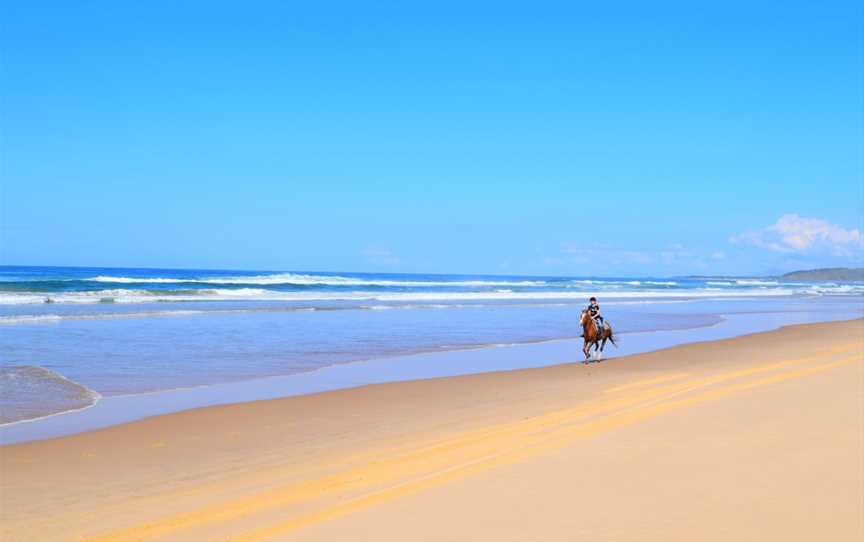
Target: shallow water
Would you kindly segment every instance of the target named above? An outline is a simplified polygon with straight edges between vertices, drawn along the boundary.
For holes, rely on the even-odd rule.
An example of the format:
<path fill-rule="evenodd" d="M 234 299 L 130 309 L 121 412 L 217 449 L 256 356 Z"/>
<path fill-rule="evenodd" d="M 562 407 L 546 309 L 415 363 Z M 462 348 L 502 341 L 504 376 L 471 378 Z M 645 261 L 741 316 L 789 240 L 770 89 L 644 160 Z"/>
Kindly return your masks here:
<path fill-rule="evenodd" d="M 296 375 L 352 362 L 495 345 L 535 342 L 577 337 L 579 311 L 588 295 L 597 294 L 616 333 L 626 336 L 636 333 L 704 328 L 718 324 L 724 315 L 750 313 L 804 315 L 807 322 L 860 312 L 862 284 L 783 284 L 762 279 L 612 279 L 520 277 L 477 277 L 426 275 L 311 274 L 242 272 L 28 268 L 0 268 L 0 423 L 29 419 L 89 406 L 98 398 L 235 383 L 274 376 Z M 232 294 L 212 293 L 214 284 Z"/>
<path fill-rule="evenodd" d="M 43 367 L 24 365 L 19 366 L 9 365 L 0 370 L 0 424 L 36 418 L 52 414 L 93 406 L 101 396 L 92 390 Z M 39 397 L 38 401 L 33 399 Z"/>
<path fill-rule="evenodd" d="M 582 339 L 562 339 L 540 342 L 461 350 L 440 351 L 375 359 L 361 362 L 326 366 L 317 370 L 290 375 L 256 379 L 178 390 L 168 390 L 153 393 L 111 396 L 104 398 L 91 408 L 32 421 L 0 426 L 0 443 L 11 443 L 62 436 L 185 409 L 327 391 L 370 384 L 544 366 L 565 363 L 582 363 Z M 797 310 L 759 312 L 749 309 L 725 314 L 716 325 L 679 330 L 635 332 L 619 335 L 618 348 L 607 347 L 606 359 L 660 349 L 684 343 L 724 339 L 745 334 L 772 330 L 787 325 L 864 317 L 863 309 L 838 304 L 829 309 L 808 310 L 800 305 Z M 602 364 L 588 366 L 588 370 L 602 370 Z"/>

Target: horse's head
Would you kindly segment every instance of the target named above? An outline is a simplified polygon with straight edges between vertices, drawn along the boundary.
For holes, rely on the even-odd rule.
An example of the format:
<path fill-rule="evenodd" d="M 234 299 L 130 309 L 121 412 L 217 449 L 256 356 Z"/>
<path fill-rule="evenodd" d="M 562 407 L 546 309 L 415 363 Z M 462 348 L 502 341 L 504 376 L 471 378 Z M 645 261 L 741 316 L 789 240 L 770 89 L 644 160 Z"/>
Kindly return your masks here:
<path fill-rule="evenodd" d="M 589 315 L 587 310 L 582 310 L 581 313 L 580 320 L 580 324 L 583 326 L 587 325 L 590 320 L 590 315 Z"/>

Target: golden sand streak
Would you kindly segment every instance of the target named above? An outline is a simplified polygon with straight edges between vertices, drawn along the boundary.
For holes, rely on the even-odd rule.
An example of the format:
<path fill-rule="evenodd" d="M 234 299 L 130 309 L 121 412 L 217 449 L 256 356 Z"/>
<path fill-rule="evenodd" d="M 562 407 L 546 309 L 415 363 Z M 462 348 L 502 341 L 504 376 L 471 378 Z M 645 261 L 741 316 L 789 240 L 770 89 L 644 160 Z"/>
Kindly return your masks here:
<path fill-rule="evenodd" d="M 279 488 L 245 498 L 206 507 L 95 537 L 92 541 L 114 541 L 147 539 L 181 530 L 227 522 L 262 512 L 351 491 L 373 490 L 376 486 L 398 483 L 392 487 L 247 535 L 248 540 L 263 539 L 405 494 L 411 493 L 502 464 L 518 460 L 583 437 L 625 425 L 675 409 L 750 387 L 754 383 L 745 383 L 709 391 L 691 398 L 669 401 L 672 397 L 731 380 L 782 369 L 808 361 L 824 359 L 824 355 L 804 357 L 677 383 L 648 390 L 636 389 L 650 383 L 642 382 L 619 386 L 617 390 L 634 389 L 632 393 L 591 401 L 581 405 L 478 431 L 467 432 L 434 445 L 350 469 L 340 473 Z M 794 370 L 757 381 L 760 385 L 821 371 L 837 364 L 829 364 L 811 368 Z M 684 378 L 686 374 L 675 374 L 652 380 L 651 384 Z M 847 351 L 851 348 L 836 348 L 835 352 Z M 854 357 L 837 363 L 849 363 Z"/>
<path fill-rule="evenodd" d="M 737 392 L 810 375 L 861 360 L 857 355 L 839 361 L 822 365 L 794 370 L 754 381 L 729 386 L 684 399 L 633 409 L 582 425 L 567 431 L 558 432 L 538 442 L 452 467 L 442 472 L 367 495 L 305 516 L 251 532 L 231 539 L 240 542 L 259 542 L 308 526 L 341 516 L 376 504 L 438 486 L 452 480 L 460 479 L 495 467 L 524 459 L 571 443 L 575 440 L 629 425 L 682 408 L 727 396 Z"/>
<path fill-rule="evenodd" d="M 650 379 L 638 381 L 618 386 L 604 390 L 604 393 L 614 393 L 640 387 L 644 387 L 673 380 L 684 378 L 690 376 L 690 373 L 674 373 L 676 374 L 665 375 Z"/>

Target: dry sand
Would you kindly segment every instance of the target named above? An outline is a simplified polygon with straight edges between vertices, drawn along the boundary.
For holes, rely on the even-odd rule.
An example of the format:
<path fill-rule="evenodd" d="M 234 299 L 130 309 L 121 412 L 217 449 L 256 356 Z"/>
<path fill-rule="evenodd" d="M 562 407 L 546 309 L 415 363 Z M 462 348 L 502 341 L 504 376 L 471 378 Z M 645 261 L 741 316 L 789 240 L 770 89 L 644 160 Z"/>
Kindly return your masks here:
<path fill-rule="evenodd" d="M 771 540 L 863 540 L 864 529 L 864 320 L 800 326 L 718 342 L 696 344 L 584 366 L 580 364 L 372 386 L 314 395 L 191 410 L 73 436 L 0 448 L 0 539 L 7 541 L 48 540 L 223 540 L 374 541 Z"/>

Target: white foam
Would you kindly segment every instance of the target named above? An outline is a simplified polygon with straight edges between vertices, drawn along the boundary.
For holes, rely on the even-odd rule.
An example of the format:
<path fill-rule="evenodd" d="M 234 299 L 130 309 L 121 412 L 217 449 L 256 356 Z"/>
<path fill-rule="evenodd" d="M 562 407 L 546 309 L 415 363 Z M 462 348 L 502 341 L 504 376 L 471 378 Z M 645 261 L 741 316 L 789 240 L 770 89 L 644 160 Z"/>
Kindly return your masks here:
<path fill-rule="evenodd" d="M 816 294 L 838 294 L 862 292 L 864 290 L 861 286 L 853 285 L 830 286 L 822 285 L 816 285 L 804 289 L 804 292 Z"/>
<path fill-rule="evenodd" d="M 84 279 L 93 282 L 130 284 L 137 283 L 145 284 L 150 283 L 160 284 L 179 283 L 222 284 L 226 285 L 247 284 L 259 285 L 336 286 L 365 286 L 426 287 L 442 286 L 461 287 L 509 286 L 532 287 L 539 287 L 548 285 L 546 281 L 526 280 L 522 281 L 504 280 L 458 280 L 442 281 L 371 279 L 338 276 L 312 275 L 289 273 L 267 275 L 199 278 L 189 279 L 167 278 L 145 278 L 100 276 Z"/>
<path fill-rule="evenodd" d="M 125 312 L 70 314 L 60 315 L 56 314 L 40 315 L 28 315 L 0 316 L 0 325 L 31 324 L 54 323 L 66 320 L 92 320 L 170 316 L 185 316 L 205 314 L 216 314 L 229 311 L 182 310 L 166 310 L 162 311 L 145 311 Z M 231 312 L 248 312 L 244 310 L 230 311 Z"/>
<path fill-rule="evenodd" d="M 277 301 L 293 302 L 336 301 L 452 302 L 465 301 L 509 301 L 584 300 L 591 295 L 601 296 L 605 299 L 680 299 L 809 295 L 864 295 L 864 285 L 808 285 L 804 286 L 760 284 L 749 283 L 744 287 L 734 288 L 731 283 L 711 282 L 724 288 L 711 287 L 688 289 L 617 288 L 613 289 L 573 290 L 564 285 L 561 290 L 539 290 L 517 291 L 508 288 L 480 291 L 380 291 L 356 290 L 339 291 L 315 289 L 295 291 L 280 291 L 261 288 L 218 288 L 164 291 L 121 289 L 43 294 L 28 292 L 0 294 L 0 305 L 42 304 L 46 302 L 64 304 L 181 302 L 214 301 Z"/>
<path fill-rule="evenodd" d="M 133 303 L 210 301 L 350 301 L 354 300 L 385 301 L 464 301 L 487 300 L 536 300 L 567 299 L 584 300 L 592 292 L 555 291 L 514 292 L 510 291 L 458 292 L 384 292 L 362 291 L 336 292 L 328 291 L 286 292 L 249 288 L 237 290 L 223 289 L 201 290 L 185 293 L 164 294 L 131 290 L 105 290 L 89 292 L 73 292 L 50 296 L 52 302 L 61 304 L 112 303 L 122 304 Z M 661 298 L 695 298 L 718 294 L 704 290 L 643 291 L 614 291 L 596 292 L 592 295 L 603 295 L 604 299 Z M 773 296 L 794 295 L 797 290 L 781 288 L 758 290 L 729 290 L 722 292 L 722 296 Z M 5 296 L 1 303 L 8 304 L 45 303 L 45 297 L 24 296 Z"/>
<path fill-rule="evenodd" d="M 0 304 L 11 304 L 13 305 L 24 304 L 46 303 L 46 298 L 51 296 L 28 293 L 2 293 L 0 296 Z"/>
<path fill-rule="evenodd" d="M 16 324 L 39 323 L 51 323 L 59 321 L 63 318 L 58 315 L 20 315 L 16 316 L 0 316 L 0 325 L 5 324 Z"/>
<path fill-rule="evenodd" d="M 143 278 L 123 277 L 103 276 L 91 277 L 84 280 L 92 282 L 129 284 L 134 283 L 158 283 L 156 284 L 171 283 L 198 282 L 194 280 L 189 281 L 181 279 L 169 278 Z M 67 279 L 70 280 L 79 280 L 77 279 Z"/>
<path fill-rule="evenodd" d="M 380 301 L 400 301 L 421 300 L 425 301 L 472 300 L 544 300 L 567 299 L 584 300 L 590 292 L 563 292 L 545 291 L 543 292 L 512 292 L 508 293 L 492 292 L 427 292 L 405 293 L 365 293 Z M 602 293 L 604 299 L 640 299 L 663 298 L 687 298 L 718 297 L 717 293 L 700 290 L 683 290 L 681 291 L 630 291 L 606 292 Z M 741 297 L 784 296 L 793 295 L 796 291 L 778 288 L 773 290 L 757 291 L 732 291 L 720 292 L 719 297 Z"/>

